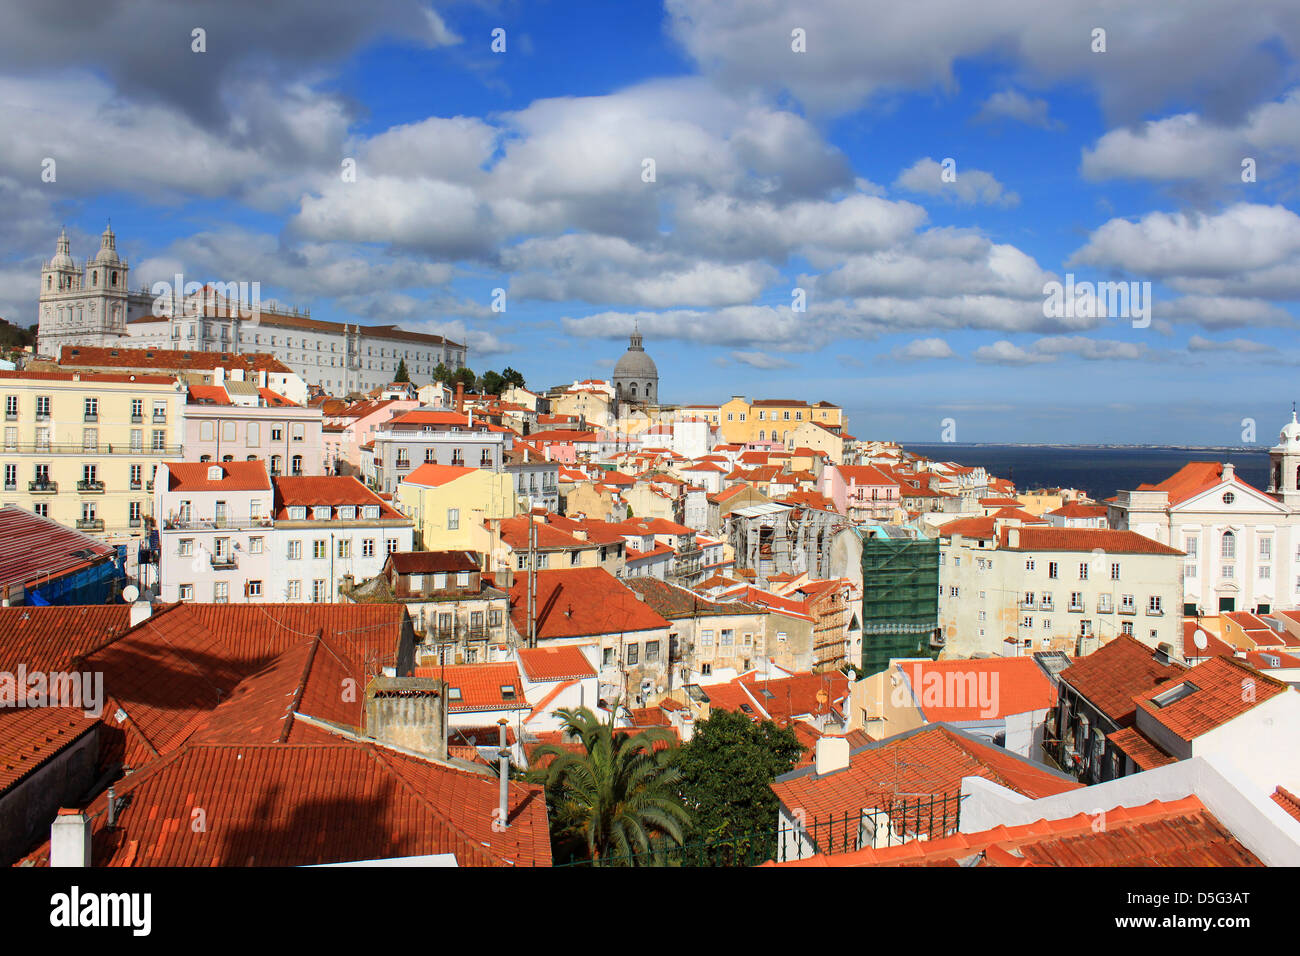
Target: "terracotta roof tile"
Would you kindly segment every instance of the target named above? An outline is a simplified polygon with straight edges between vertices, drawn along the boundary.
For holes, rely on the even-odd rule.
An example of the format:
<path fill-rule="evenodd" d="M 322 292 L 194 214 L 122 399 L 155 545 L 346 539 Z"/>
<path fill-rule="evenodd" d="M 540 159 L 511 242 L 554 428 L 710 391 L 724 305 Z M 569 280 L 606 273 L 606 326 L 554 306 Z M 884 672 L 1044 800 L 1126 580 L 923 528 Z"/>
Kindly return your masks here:
<path fill-rule="evenodd" d="M 1111 720 L 1122 727 L 1131 725 L 1136 708 L 1133 697 L 1185 676 L 1186 668 L 1157 661 L 1153 650 L 1130 636 L 1122 635 L 1090 655 L 1077 659 L 1059 674 L 1059 678 L 1088 700 Z"/>

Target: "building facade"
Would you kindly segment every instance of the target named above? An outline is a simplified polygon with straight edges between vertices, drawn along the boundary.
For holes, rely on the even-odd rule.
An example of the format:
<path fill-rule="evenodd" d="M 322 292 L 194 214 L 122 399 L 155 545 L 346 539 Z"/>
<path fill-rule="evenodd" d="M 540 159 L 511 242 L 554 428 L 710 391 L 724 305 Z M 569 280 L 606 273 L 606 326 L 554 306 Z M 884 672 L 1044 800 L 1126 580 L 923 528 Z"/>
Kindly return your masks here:
<path fill-rule="evenodd" d="M 55 256 L 43 264 L 38 311 L 38 353 L 57 357 L 64 345 L 168 349 L 182 351 L 269 352 L 311 384 L 337 395 L 368 391 L 392 382 L 402 362 L 413 380 L 430 380 L 439 363 L 452 370 L 466 366 L 467 347 L 438 335 L 408 331 L 393 325 L 366 326 L 313 319 L 307 311 L 261 302 L 256 283 L 250 296 L 248 283 L 193 284 L 178 290 L 158 282 L 152 290 L 129 288 L 129 264 L 117 254 L 115 233 L 106 227 L 96 258 L 80 265 L 72 258 L 66 230 L 58 237 Z"/>

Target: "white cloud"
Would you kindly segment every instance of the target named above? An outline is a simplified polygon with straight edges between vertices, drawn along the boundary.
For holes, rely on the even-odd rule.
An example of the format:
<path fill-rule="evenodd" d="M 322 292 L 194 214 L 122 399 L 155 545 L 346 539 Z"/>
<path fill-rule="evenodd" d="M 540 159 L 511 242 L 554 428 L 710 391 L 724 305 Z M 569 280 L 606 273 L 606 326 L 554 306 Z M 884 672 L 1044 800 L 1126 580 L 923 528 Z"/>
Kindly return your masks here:
<path fill-rule="evenodd" d="M 1249 354 L 1271 353 L 1277 351 L 1273 346 L 1251 340 L 1239 338 L 1223 341 L 1211 340 L 1198 335 L 1192 335 L 1187 344 L 1188 350 L 1194 352 L 1235 352 Z"/>
<path fill-rule="evenodd" d="M 1005 119 L 1049 130 L 1064 129 L 1064 124 L 1050 118 L 1047 100 L 1029 97 L 1016 90 L 1004 90 L 992 94 L 985 100 L 975 118 L 976 122 L 993 122 Z"/>
<path fill-rule="evenodd" d="M 754 368 L 768 370 L 786 369 L 796 367 L 795 363 L 760 351 L 734 351 L 730 353 L 732 359 L 740 363 Z"/>
<path fill-rule="evenodd" d="M 890 351 L 891 359 L 906 361 L 953 358 L 956 354 L 944 339 L 936 337 L 918 339 Z"/>
<path fill-rule="evenodd" d="M 1019 204 L 1019 195 L 1013 192 L 1007 192 L 992 174 L 982 170 L 963 168 L 958 164 L 950 167 L 953 171 L 951 181 L 946 180 L 944 165 L 927 156 L 919 160 L 906 170 L 902 171 L 895 182 L 895 187 L 932 196 L 951 202 L 967 205 L 994 205 L 1009 207 Z"/>

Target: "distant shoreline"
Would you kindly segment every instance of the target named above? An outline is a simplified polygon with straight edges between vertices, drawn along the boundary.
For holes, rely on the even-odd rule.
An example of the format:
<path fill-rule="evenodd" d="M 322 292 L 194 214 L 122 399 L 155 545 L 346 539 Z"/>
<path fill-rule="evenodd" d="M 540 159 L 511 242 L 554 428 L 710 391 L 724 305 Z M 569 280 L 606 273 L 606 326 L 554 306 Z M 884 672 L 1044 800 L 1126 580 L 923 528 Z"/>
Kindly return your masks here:
<path fill-rule="evenodd" d="M 1261 445 L 1247 446 L 1211 446 L 1156 444 L 1077 444 L 1014 442 L 945 442 L 923 441 L 914 442 L 898 441 L 898 445 L 906 450 L 909 446 L 969 448 L 1006 447 L 1077 449 L 1131 449 L 1185 451 L 1210 451 L 1264 453 L 1269 450 L 1268 446 Z"/>

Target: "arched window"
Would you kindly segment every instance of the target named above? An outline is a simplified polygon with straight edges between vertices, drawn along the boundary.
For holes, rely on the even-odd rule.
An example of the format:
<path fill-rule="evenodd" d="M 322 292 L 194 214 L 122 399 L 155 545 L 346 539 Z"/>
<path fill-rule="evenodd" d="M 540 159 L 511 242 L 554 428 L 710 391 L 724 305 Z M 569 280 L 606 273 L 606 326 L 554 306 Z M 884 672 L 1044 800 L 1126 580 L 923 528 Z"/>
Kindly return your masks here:
<path fill-rule="evenodd" d="M 277 475 L 281 473 L 282 456 L 278 455 L 273 455 L 271 458 L 271 471 L 272 475 Z"/>
<path fill-rule="evenodd" d="M 52 277 L 47 276 L 47 290 L 48 290 L 52 288 Z"/>
<path fill-rule="evenodd" d="M 111 271 L 111 285 L 116 288 L 117 280 L 118 276 L 116 271 Z"/>
<path fill-rule="evenodd" d="M 635 383 L 630 384 L 630 392 L 631 398 L 635 399 L 637 396 L 637 387 Z"/>
<path fill-rule="evenodd" d="M 97 271 L 92 273 L 92 286 L 97 286 L 98 275 Z"/>
<path fill-rule="evenodd" d="M 1222 537 L 1221 550 L 1221 558 L 1228 560 L 1235 559 L 1235 534 L 1231 531 L 1225 531 Z"/>
<path fill-rule="evenodd" d="M 759 437 L 759 442 L 765 441 L 766 437 L 766 433 L 765 430 L 760 430 Z"/>
<path fill-rule="evenodd" d="M 292 473 L 295 475 L 302 475 L 302 470 L 303 456 L 299 455 L 292 456 Z"/>

